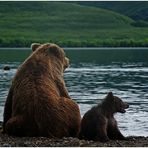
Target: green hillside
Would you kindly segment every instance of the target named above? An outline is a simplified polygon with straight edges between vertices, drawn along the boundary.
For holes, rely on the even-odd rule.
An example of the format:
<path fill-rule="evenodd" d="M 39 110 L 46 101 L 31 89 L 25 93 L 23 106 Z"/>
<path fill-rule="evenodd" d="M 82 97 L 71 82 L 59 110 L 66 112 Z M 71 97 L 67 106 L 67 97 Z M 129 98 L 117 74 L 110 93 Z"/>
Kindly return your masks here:
<path fill-rule="evenodd" d="M 148 21 L 148 1 L 105 1 L 107 2 L 103 1 L 88 1 L 90 2 L 86 1 L 84 2 L 80 1 L 82 2 L 73 2 L 76 3 L 87 6 L 92 6 L 100 8 L 102 8 L 110 10 L 121 13 L 122 14 L 130 17 L 134 19 L 135 20 L 143 20 Z"/>
<path fill-rule="evenodd" d="M 141 27 L 135 27 L 132 25 L 135 21 L 128 17 L 114 12 L 113 11 L 76 4 L 69 2 L 28 2 L 8 2 L 0 1 L 0 46 L 10 46 L 17 47 L 19 46 L 24 47 L 29 46 L 33 42 L 53 42 L 58 44 L 62 46 L 148 46 L 148 27 L 139 28 Z"/>

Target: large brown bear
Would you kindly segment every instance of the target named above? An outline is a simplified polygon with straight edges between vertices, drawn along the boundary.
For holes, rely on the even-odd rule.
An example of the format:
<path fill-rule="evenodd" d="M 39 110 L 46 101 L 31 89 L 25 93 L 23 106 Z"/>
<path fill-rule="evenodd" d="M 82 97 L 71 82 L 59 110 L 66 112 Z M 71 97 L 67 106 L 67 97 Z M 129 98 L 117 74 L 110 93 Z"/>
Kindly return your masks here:
<path fill-rule="evenodd" d="M 65 56 L 64 50 L 58 46 L 54 44 L 47 43 L 45 44 L 33 44 L 32 47 L 33 52 L 24 62 L 19 68 L 14 78 L 5 104 L 4 113 L 3 131 L 11 135 L 22 136 L 39 136 L 58 137 L 58 138 L 70 136 L 75 137 L 79 131 L 81 118 L 79 108 L 77 104 L 71 99 L 65 86 L 63 75 L 64 70 L 69 66 L 69 60 Z"/>
<path fill-rule="evenodd" d="M 123 113 L 125 113 L 125 109 L 129 107 L 129 105 L 116 96 L 113 96 L 112 92 L 109 92 L 105 99 L 104 99 L 102 103 L 92 108 L 87 112 L 85 114 L 83 117 L 81 124 L 80 138 L 83 139 L 90 140 L 106 142 L 110 139 L 117 139 L 124 140 L 125 138 L 121 133 L 118 128 L 117 123 L 114 117 L 114 113 L 118 112 Z"/>

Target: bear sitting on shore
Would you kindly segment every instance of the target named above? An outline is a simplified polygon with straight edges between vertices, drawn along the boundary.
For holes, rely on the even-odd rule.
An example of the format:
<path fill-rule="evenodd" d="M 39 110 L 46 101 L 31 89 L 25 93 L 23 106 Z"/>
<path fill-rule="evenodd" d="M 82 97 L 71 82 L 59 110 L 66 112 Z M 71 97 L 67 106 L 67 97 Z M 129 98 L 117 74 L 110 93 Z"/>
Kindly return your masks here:
<path fill-rule="evenodd" d="M 57 45 L 48 43 L 44 44 L 38 44 L 34 43 L 32 46 L 33 53 L 29 56 L 19 68 L 14 78 L 6 100 L 4 111 L 3 132 L 11 135 L 20 136 L 37 136 L 58 137 L 58 138 L 71 136 L 72 137 L 76 137 L 79 131 L 81 118 L 79 108 L 77 104 L 71 99 L 66 88 L 64 80 L 63 75 L 64 70 L 69 66 L 69 60 L 65 56 L 64 50 Z"/>
<path fill-rule="evenodd" d="M 125 138 L 118 129 L 117 122 L 114 117 L 114 113 L 118 112 L 123 113 L 127 112 L 124 110 L 126 109 L 130 106 L 125 102 L 124 102 L 119 98 L 116 96 L 114 96 L 112 92 L 109 92 L 105 99 L 104 99 L 102 103 L 92 108 L 87 112 L 85 114 L 81 122 L 81 126 L 80 135 L 79 135 L 81 139 L 99 141 L 105 142 L 108 141 L 110 139 L 117 139 L 124 140 Z"/>

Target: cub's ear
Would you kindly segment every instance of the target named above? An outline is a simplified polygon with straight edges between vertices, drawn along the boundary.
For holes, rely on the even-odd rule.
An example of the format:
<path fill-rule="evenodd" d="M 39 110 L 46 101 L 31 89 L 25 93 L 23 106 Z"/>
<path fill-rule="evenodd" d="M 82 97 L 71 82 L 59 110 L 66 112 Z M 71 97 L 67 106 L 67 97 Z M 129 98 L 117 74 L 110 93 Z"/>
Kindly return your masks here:
<path fill-rule="evenodd" d="M 38 43 L 32 43 L 31 46 L 32 51 L 34 51 L 42 44 Z"/>
<path fill-rule="evenodd" d="M 113 93 L 112 92 L 108 92 L 107 97 L 108 98 L 113 98 Z"/>

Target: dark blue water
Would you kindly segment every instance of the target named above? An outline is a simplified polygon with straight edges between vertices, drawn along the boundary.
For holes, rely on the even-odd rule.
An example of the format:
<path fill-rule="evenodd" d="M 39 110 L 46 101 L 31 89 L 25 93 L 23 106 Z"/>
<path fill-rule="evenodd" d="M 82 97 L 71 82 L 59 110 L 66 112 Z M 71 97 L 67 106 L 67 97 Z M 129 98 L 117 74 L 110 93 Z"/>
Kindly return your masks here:
<path fill-rule="evenodd" d="M 79 50 L 75 51 L 65 51 L 71 60 L 71 66 L 66 70 L 64 75 L 66 84 L 70 95 L 79 105 L 81 112 L 82 117 L 85 112 L 98 103 L 106 96 L 107 92 L 111 91 L 117 96 L 128 102 L 130 106 L 126 113 L 122 114 L 118 113 L 115 115 L 122 133 L 126 135 L 148 136 L 148 59 L 148 50 L 126 50 L 122 51 L 118 50 L 106 51 L 98 50 L 92 51 Z M 0 119 L 2 122 L 2 117 L 5 99 L 7 95 L 12 79 L 18 67 L 21 63 L 21 61 L 16 59 L 8 63 L 9 59 L 6 61 L 1 61 L 0 64 Z M 4 65 L 8 65 L 11 67 L 11 71 L 3 71 Z"/>

